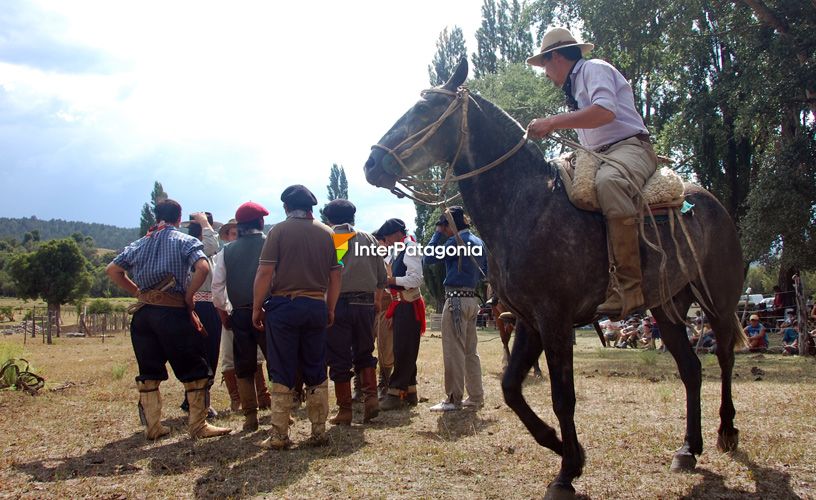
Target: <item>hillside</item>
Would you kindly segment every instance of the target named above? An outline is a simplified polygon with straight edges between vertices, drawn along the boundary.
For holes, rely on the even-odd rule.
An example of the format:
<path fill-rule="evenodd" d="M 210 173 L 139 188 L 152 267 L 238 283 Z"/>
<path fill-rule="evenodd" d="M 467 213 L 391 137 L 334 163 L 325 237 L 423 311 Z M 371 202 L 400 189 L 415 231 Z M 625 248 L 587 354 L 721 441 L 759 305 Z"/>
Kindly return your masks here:
<path fill-rule="evenodd" d="M 0 217 L 0 239 L 13 238 L 22 241 L 25 234 L 37 230 L 42 241 L 68 237 L 75 233 L 79 233 L 93 238 L 96 246 L 102 248 L 118 250 L 138 238 L 139 228 L 123 228 L 110 225 L 72 221 L 66 221 L 61 219 L 41 220 L 33 216 L 29 218 L 10 218 Z"/>

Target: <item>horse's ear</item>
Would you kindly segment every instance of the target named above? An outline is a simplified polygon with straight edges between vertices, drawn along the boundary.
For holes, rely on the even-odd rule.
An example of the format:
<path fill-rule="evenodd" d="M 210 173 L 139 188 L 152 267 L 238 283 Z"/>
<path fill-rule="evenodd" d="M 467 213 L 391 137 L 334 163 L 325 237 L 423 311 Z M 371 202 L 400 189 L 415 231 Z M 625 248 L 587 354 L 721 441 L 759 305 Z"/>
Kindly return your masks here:
<path fill-rule="evenodd" d="M 460 61 L 449 80 L 441 87 L 447 90 L 454 91 L 465 82 L 469 71 L 468 62 L 466 57 L 463 57 Z"/>

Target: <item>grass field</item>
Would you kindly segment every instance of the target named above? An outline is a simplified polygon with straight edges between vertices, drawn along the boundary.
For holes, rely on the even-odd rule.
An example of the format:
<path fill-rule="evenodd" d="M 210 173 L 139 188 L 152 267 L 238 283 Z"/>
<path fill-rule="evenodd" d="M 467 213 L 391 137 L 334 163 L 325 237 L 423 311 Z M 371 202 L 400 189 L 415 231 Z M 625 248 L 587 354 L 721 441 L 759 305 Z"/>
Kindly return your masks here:
<path fill-rule="evenodd" d="M 242 417 L 225 413 L 216 422 L 236 430 L 224 438 L 193 442 L 186 436 L 186 419 L 178 408 L 183 386 L 174 379 L 162 385 L 165 421 L 174 433 L 157 443 L 145 442 L 136 411 L 135 364 L 128 337 L 124 333 L 108 339 L 56 339 L 52 346 L 29 342 L 24 351 L 19 336 L 0 338 L 0 356 L 24 356 L 49 383 L 37 397 L 9 391 L 0 391 L 0 498 L 237 498 L 261 496 L 296 498 L 540 498 L 559 467 L 559 456 L 538 446 L 503 402 L 500 390 L 501 345 L 492 331 L 479 335 L 487 405 L 481 410 L 439 415 L 428 409 L 444 397 L 439 333 L 431 332 L 422 340 L 419 367 L 419 394 L 429 400 L 410 410 L 384 413 L 374 423 L 340 427 L 330 428 L 331 445 L 323 448 L 297 448 L 284 452 L 267 452 L 253 445 L 263 439 L 267 413 L 261 412 L 262 431 L 248 435 L 239 433 Z M 676 474 L 668 472 L 673 450 L 680 446 L 684 430 L 685 396 L 670 354 L 601 348 L 594 333 L 579 332 L 576 350 L 577 429 L 588 456 L 583 476 L 574 482 L 579 495 L 595 498 L 816 498 L 816 417 L 814 360 L 768 355 L 738 355 L 735 373 L 735 398 L 741 450 L 723 455 L 715 450 L 719 397 L 719 369 L 713 355 L 703 355 L 703 430 L 706 448 L 694 473 Z M 548 380 L 530 379 L 525 386 L 526 398 L 545 421 L 554 424 Z M 308 421 L 302 408 L 290 434 L 297 443 L 308 435 Z M 213 405 L 220 410 L 229 406 L 225 386 L 214 387 Z"/>

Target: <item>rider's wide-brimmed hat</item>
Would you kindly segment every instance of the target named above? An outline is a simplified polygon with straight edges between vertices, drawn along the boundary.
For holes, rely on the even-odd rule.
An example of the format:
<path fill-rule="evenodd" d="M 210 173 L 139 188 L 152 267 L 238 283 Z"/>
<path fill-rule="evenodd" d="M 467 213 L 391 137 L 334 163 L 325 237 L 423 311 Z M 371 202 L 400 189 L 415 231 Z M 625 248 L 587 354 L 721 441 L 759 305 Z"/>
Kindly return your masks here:
<path fill-rule="evenodd" d="M 575 46 L 580 47 L 582 55 L 585 55 L 594 48 L 594 44 L 590 43 L 583 43 L 578 41 L 569 30 L 560 27 L 556 27 L 548 30 L 543 37 L 541 49 L 538 54 L 527 59 L 528 64 L 536 66 L 543 67 L 543 55 L 560 48 Z"/>

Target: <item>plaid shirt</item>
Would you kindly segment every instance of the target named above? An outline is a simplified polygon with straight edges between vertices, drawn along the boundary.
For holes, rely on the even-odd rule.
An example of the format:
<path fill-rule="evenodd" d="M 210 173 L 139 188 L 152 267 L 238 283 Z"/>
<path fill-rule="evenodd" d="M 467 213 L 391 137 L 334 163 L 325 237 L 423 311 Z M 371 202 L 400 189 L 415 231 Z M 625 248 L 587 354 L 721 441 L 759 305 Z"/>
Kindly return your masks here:
<path fill-rule="evenodd" d="M 190 269 L 199 259 L 206 258 L 202 242 L 191 236 L 182 233 L 172 226 L 166 226 L 130 244 L 112 262 L 130 273 L 131 277 L 141 291 L 148 289 L 157 284 L 168 275 L 172 274 L 176 280 L 176 285 L 171 291 L 184 293 L 189 282 Z"/>

